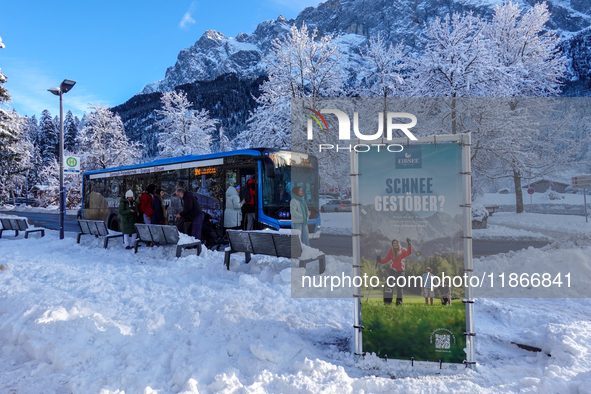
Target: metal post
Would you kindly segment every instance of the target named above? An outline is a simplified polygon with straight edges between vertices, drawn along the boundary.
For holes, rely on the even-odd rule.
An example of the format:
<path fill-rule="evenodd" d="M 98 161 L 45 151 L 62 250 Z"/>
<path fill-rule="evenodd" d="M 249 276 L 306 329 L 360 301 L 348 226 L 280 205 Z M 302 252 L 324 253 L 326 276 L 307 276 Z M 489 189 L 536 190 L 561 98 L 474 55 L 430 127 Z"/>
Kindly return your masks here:
<path fill-rule="evenodd" d="M 27 207 L 28 205 L 28 171 L 27 174 L 25 177 L 25 201 Z"/>
<path fill-rule="evenodd" d="M 475 360 L 474 336 L 469 334 L 474 333 L 474 296 L 472 287 L 470 285 L 470 278 L 473 273 L 472 248 L 471 201 L 471 156 L 470 152 L 471 138 L 471 133 L 462 134 L 462 161 L 464 204 L 463 214 L 464 218 L 464 266 L 468 281 L 468 286 L 466 286 L 466 302 L 465 306 L 466 310 L 466 340 L 468 367 L 473 368 Z"/>
<path fill-rule="evenodd" d="M 586 194 L 586 188 L 583 188 L 584 199 L 585 215 L 587 224 L 588 222 L 588 215 L 587 211 Z"/>
<path fill-rule="evenodd" d="M 360 210 L 359 182 L 358 169 L 358 154 L 352 150 L 350 158 L 351 162 L 350 167 L 352 176 L 351 177 L 352 229 L 352 239 L 353 275 L 361 277 L 361 272 L 360 267 L 361 263 L 360 258 L 360 224 L 359 226 Z M 354 310 L 355 342 L 354 340 L 355 348 L 354 353 L 356 354 L 355 361 L 359 360 L 362 354 L 362 331 L 361 327 L 362 323 L 361 314 L 361 288 L 354 286 Z"/>
<path fill-rule="evenodd" d="M 64 239 L 64 227 L 65 205 L 65 199 L 64 176 L 64 141 L 63 118 L 63 92 L 60 91 L 59 98 L 60 96 L 60 141 L 59 148 L 60 176 L 60 217 L 59 221 L 60 233 L 60 239 Z"/>

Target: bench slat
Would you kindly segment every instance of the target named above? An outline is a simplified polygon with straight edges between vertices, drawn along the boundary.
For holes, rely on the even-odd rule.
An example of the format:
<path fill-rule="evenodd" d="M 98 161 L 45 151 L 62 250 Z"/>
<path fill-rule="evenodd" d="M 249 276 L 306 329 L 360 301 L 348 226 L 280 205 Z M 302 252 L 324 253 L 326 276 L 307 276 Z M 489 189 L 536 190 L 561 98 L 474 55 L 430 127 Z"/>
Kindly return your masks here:
<path fill-rule="evenodd" d="M 173 226 L 162 226 L 162 227 L 166 241 L 169 244 L 178 244 L 180 237 L 179 238 L 179 233 L 177 228 Z"/>
<path fill-rule="evenodd" d="M 0 219 L 0 221 L 2 224 L 2 229 L 5 230 L 11 230 L 12 228 L 11 224 L 9 219 Z"/>
<path fill-rule="evenodd" d="M 90 231 L 89 224 L 87 221 L 83 220 L 78 220 L 81 232 L 85 234 L 90 234 Z"/>
<path fill-rule="evenodd" d="M 269 233 L 249 233 L 254 255 L 255 254 L 261 254 L 273 256 L 277 256 L 277 252 L 273 238 L 273 235 Z"/>
<path fill-rule="evenodd" d="M 166 238 L 164 232 L 164 231 L 161 227 L 154 225 L 153 226 L 149 226 L 148 228 L 151 234 L 152 239 L 152 243 L 153 242 L 157 244 L 167 244 Z"/>
<path fill-rule="evenodd" d="M 135 226 L 138 232 L 138 236 L 141 241 L 148 242 L 152 242 L 152 236 L 149 229 L 146 225 L 138 224 L 135 225 Z"/>
<path fill-rule="evenodd" d="M 239 252 L 243 252 L 254 253 L 253 250 L 249 235 L 247 232 L 232 230 L 228 230 L 228 235 L 231 247 L 234 251 Z"/>

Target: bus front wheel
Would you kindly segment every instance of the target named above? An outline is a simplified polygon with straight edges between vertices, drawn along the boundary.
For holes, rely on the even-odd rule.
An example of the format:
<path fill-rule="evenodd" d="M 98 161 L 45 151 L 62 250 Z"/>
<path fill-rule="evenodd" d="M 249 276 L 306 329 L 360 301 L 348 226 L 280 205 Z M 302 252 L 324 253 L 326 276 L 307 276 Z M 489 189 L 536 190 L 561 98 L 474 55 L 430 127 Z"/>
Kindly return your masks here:
<path fill-rule="evenodd" d="M 119 232 L 120 231 L 120 227 L 119 223 L 115 217 L 113 217 L 110 221 L 108 227 L 110 230 Z"/>

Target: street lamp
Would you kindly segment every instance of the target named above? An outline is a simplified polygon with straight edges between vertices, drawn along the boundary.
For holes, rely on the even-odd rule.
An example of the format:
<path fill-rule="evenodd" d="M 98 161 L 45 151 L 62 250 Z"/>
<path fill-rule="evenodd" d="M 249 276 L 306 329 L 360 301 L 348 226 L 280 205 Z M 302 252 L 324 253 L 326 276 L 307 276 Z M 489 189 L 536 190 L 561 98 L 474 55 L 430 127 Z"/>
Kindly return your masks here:
<path fill-rule="evenodd" d="M 65 79 L 60 85 L 59 87 L 48 89 L 51 93 L 60 97 L 60 134 L 59 151 L 60 173 L 60 217 L 59 221 L 60 233 L 60 239 L 64 239 L 64 232 L 65 204 L 64 172 L 64 141 L 63 118 L 63 94 L 71 90 L 76 83 L 75 81 Z"/>

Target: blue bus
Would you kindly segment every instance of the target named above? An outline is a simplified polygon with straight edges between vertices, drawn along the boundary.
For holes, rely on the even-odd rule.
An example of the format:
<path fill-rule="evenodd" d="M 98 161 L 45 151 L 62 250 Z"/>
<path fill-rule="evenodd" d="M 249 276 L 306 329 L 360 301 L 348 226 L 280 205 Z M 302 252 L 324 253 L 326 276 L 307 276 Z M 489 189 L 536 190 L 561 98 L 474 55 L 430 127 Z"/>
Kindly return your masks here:
<path fill-rule="evenodd" d="M 242 189 L 246 187 L 248 180 L 254 179 L 257 185 L 256 204 L 257 228 L 277 230 L 291 227 L 290 214 L 291 189 L 295 186 L 302 187 L 310 211 L 309 226 L 310 238 L 317 238 L 320 234 L 319 189 L 318 163 L 316 157 L 307 154 L 268 148 L 257 148 L 204 155 L 192 155 L 156 160 L 148 163 L 88 171 L 83 176 L 82 218 L 92 220 L 104 220 L 109 230 L 120 231 L 120 220 L 118 214 L 119 203 L 127 190 L 132 190 L 136 199 L 149 184 L 154 184 L 165 192 L 164 200 L 168 224 L 176 224 L 176 214 L 182 210 L 181 200 L 174 195 L 175 190 L 181 187 L 195 194 L 200 201 L 203 210 L 212 215 L 215 221 L 222 221 L 225 204 L 225 192 L 229 186 L 240 184 Z"/>

